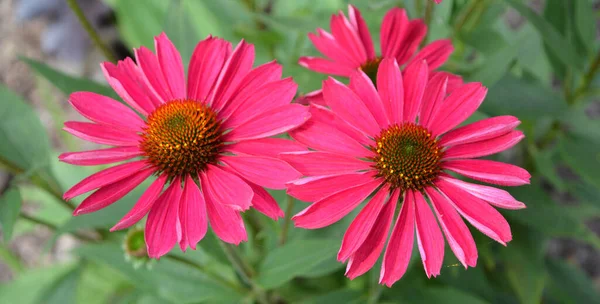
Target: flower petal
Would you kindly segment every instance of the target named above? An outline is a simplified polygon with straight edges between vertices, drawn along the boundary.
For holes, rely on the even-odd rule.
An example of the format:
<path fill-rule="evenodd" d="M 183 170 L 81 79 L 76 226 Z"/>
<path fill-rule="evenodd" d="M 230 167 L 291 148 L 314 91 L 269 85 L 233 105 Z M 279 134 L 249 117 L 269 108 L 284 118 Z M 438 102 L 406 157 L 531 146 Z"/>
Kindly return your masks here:
<path fill-rule="evenodd" d="M 181 182 L 180 178 L 176 177 L 167 189 L 156 201 L 153 205 L 148 215 L 145 230 L 145 239 L 149 258 L 159 258 L 167 253 L 171 250 L 181 237 L 181 227 L 179 219 L 179 207 L 180 199 L 182 195 Z"/>
<path fill-rule="evenodd" d="M 476 245 L 471 233 L 466 225 L 462 220 L 458 213 L 450 203 L 447 198 L 431 187 L 427 187 L 426 190 L 438 219 L 451 249 L 457 258 L 466 269 L 468 266 L 475 267 L 477 262 L 478 255 Z"/>
<path fill-rule="evenodd" d="M 185 251 L 188 246 L 194 250 L 196 249 L 196 245 L 206 234 L 208 226 L 208 220 L 206 210 L 206 204 L 203 195 L 193 179 L 188 175 L 186 178 L 179 209 L 179 219 L 181 224 L 182 236 L 179 242 L 181 250 Z"/>
<path fill-rule="evenodd" d="M 299 178 L 301 174 L 284 161 L 276 158 L 252 156 L 223 156 L 220 160 L 242 177 L 254 183 L 267 188 L 276 189 L 285 189 L 285 184 L 291 181 Z"/>
<path fill-rule="evenodd" d="M 348 5 L 348 13 L 350 22 L 358 34 L 367 54 L 367 59 L 371 60 L 376 58 L 376 54 L 374 48 L 373 42 L 368 28 L 358 9 L 353 5 Z"/>
<path fill-rule="evenodd" d="M 87 177 L 72 187 L 64 193 L 63 198 L 68 201 L 72 198 L 95 189 L 108 185 L 133 175 L 148 165 L 148 163 L 144 160 L 139 160 L 141 161 L 130 162 L 111 167 L 98 172 Z"/>
<path fill-rule="evenodd" d="M 139 147 L 131 146 L 133 147 L 119 147 L 104 149 L 75 152 L 70 152 L 64 153 L 59 156 L 59 160 L 63 162 L 76 165 L 85 166 L 108 164 L 122 161 L 143 155 L 144 152 L 139 149 Z"/>
<path fill-rule="evenodd" d="M 189 65 L 187 84 L 187 97 L 193 100 L 202 101 L 206 101 L 212 90 L 215 82 L 226 60 L 229 56 L 231 52 L 231 44 L 223 39 L 210 36 L 198 43 L 193 52 Z"/>
<path fill-rule="evenodd" d="M 367 55 L 365 47 L 362 42 L 357 31 L 343 14 L 341 11 L 338 15 L 332 15 L 330 23 L 332 36 L 334 36 L 339 45 L 352 55 L 352 57 L 355 61 L 362 62 L 367 62 Z"/>
<path fill-rule="evenodd" d="M 347 174 L 309 177 L 304 178 L 293 181 L 287 184 L 287 193 L 292 196 L 300 200 L 307 202 L 315 202 L 338 192 L 352 187 L 363 182 L 373 179 L 375 175 L 375 171 L 370 171 L 366 172 L 360 172 Z"/>
<path fill-rule="evenodd" d="M 347 77 L 351 75 L 355 70 L 354 68 L 339 64 L 335 62 L 326 59 L 308 56 L 303 56 L 299 58 L 298 64 L 301 66 L 313 71 L 326 74 Z"/>
<path fill-rule="evenodd" d="M 383 249 L 388 236 L 391 222 L 392 222 L 398 199 L 399 191 L 395 190 L 392 194 L 389 201 L 383 206 L 383 208 L 375 220 L 374 225 L 371 227 L 365 240 L 355 253 L 351 256 L 346 269 L 346 276 L 352 279 L 363 274 L 373 267 L 373 266 L 379 258 Z"/>
<path fill-rule="evenodd" d="M 449 198 L 450 202 L 457 210 L 465 218 L 474 226 L 483 233 L 491 238 L 504 245 L 512 239 L 512 237 L 509 224 L 500 213 L 484 201 L 470 194 L 470 193 L 455 185 L 440 179 L 436 182 L 436 186 Z"/>
<path fill-rule="evenodd" d="M 380 37 L 381 51 L 384 58 L 397 58 L 398 50 L 401 46 L 402 40 L 409 24 L 408 18 L 405 10 L 398 8 L 392 8 L 385 15 L 381 26 Z"/>
<path fill-rule="evenodd" d="M 138 146 L 141 137 L 133 131 L 114 128 L 109 126 L 96 124 L 95 123 L 69 121 L 64 123 L 63 130 L 75 136 L 88 141 L 101 144 L 117 146 Z"/>
<path fill-rule="evenodd" d="M 407 67 L 404 72 L 404 85 L 406 88 L 404 91 L 404 121 L 412 122 L 412 123 L 416 122 L 416 118 L 420 110 L 425 89 L 428 82 L 428 66 L 426 61 L 416 61 L 408 66 Z"/>
<path fill-rule="evenodd" d="M 437 73 L 429 79 L 422 100 L 422 104 L 419 116 L 419 124 L 427 128 L 433 123 L 432 119 L 443 105 L 443 102 L 447 94 L 448 77 L 442 73 Z"/>
<path fill-rule="evenodd" d="M 236 154 L 243 154 L 268 157 L 278 158 L 280 153 L 304 151 L 308 151 L 306 146 L 295 141 L 281 138 L 260 138 L 262 139 L 247 140 L 225 146 L 225 150 Z"/>
<path fill-rule="evenodd" d="M 461 158 L 475 158 L 494 154 L 511 148 L 521 141 L 525 137 L 521 131 L 512 131 L 510 132 L 493 138 L 480 141 L 453 146 L 447 149 L 444 154 L 444 159 Z"/>
<path fill-rule="evenodd" d="M 319 89 L 305 94 L 301 94 L 296 98 L 294 102 L 300 104 L 305 105 L 309 105 L 313 104 L 325 107 L 326 105 L 322 92 L 323 91 Z"/>
<path fill-rule="evenodd" d="M 341 191 L 314 203 L 293 217 L 295 226 L 308 229 L 313 229 L 325 227 L 338 221 L 354 209 L 379 186 L 383 182 L 380 180 L 371 180 L 366 183 Z"/>
<path fill-rule="evenodd" d="M 317 50 L 327 57 L 334 61 L 339 65 L 354 69 L 359 67 L 362 62 L 355 60 L 349 52 L 341 46 L 339 44 L 335 37 L 326 31 L 318 27 L 317 31 L 318 35 L 311 33 L 307 34 L 309 38 Z"/>
<path fill-rule="evenodd" d="M 105 62 L 101 64 L 101 68 L 108 83 L 123 100 L 137 111 L 146 116 L 154 110 L 159 102 L 160 97 L 149 91 L 143 75 L 140 70 L 135 64 L 131 58 L 126 58 L 125 60 L 119 61 L 117 66 L 109 62 Z"/>
<path fill-rule="evenodd" d="M 131 210 L 114 226 L 110 230 L 111 232 L 127 228 L 133 225 L 143 218 L 148 212 L 151 208 L 161 193 L 168 178 L 167 174 L 163 174 L 156 179 L 141 196 Z"/>
<path fill-rule="evenodd" d="M 353 73 L 350 78 L 349 88 L 363 101 L 370 112 L 378 123 L 380 128 L 385 128 L 390 124 L 382 101 L 371 79 L 362 71 L 358 70 Z"/>
<path fill-rule="evenodd" d="M 453 171 L 471 178 L 489 183 L 505 186 L 517 186 L 531 183 L 530 182 L 530 175 L 526 170 L 514 165 L 488 160 L 450 160 L 442 163 L 443 168 L 449 170 Z"/>
<path fill-rule="evenodd" d="M 149 85 L 149 88 L 164 102 L 165 102 L 175 99 L 171 93 L 167 83 L 161 71 L 160 64 L 154 53 L 145 47 L 142 46 L 135 51 L 136 62 L 138 63 L 145 80 Z"/>
<path fill-rule="evenodd" d="M 420 192 L 414 192 L 415 200 L 415 207 L 417 238 L 420 253 L 424 268 L 428 278 L 439 275 L 442 266 L 444 254 L 444 239 L 437 222 L 429 206 Z"/>
<path fill-rule="evenodd" d="M 226 104 L 232 95 L 237 89 L 241 81 L 248 73 L 251 69 L 254 62 L 255 55 L 254 46 L 247 43 L 242 39 L 225 63 L 219 76 L 216 81 L 215 86 L 209 98 L 213 110 L 218 111 L 224 108 Z"/>
<path fill-rule="evenodd" d="M 414 54 L 423 40 L 427 32 L 427 27 L 421 19 L 416 19 L 409 22 L 408 26 L 402 37 L 402 40 L 396 52 L 396 59 L 399 65 L 402 65 L 408 61 Z"/>
<path fill-rule="evenodd" d="M 186 83 L 182 59 L 178 51 L 164 32 L 154 39 L 157 56 L 162 72 L 172 96 L 175 99 L 184 99 L 186 96 Z"/>
<path fill-rule="evenodd" d="M 483 87 L 480 83 L 470 83 L 459 88 L 452 92 L 448 98 L 444 100 L 443 105 L 435 114 L 435 116 L 431 118 L 430 129 L 432 133 L 436 136 L 443 134 L 461 123 L 474 113 L 483 101 L 487 93 L 487 88 Z"/>
<path fill-rule="evenodd" d="M 284 212 L 279 206 L 276 200 L 263 188 L 253 183 L 247 182 L 254 192 L 254 195 L 252 201 L 253 208 L 267 216 L 275 220 L 284 217 Z"/>
<path fill-rule="evenodd" d="M 494 138 L 505 134 L 509 132 L 519 125 L 520 121 L 514 116 L 499 116 L 485 119 L 452 130 L 442 136 L 440 140 L 439 144 L 443 146 L 451 146 L 475 142 Z"/>
<path fill-rule="evenodd" d="M 379 133 L 379 129 L 378 124 L 362 100 L 347 87 L 345 85 L 330 77 L 328 80 L 324 81 L 323 88 L 323 92 L 327 105 L 331 108 L 334 113 L 354 127 L 362 132 L 367 136 L 373 136 Z"/>
<path fill-rule="evenodd" d="M 213 200 L 220 204 L 228 206 L 238 211 L 244 211 L 250 208 L 253 195 L 253 191 L 249 185 L 239 177 L 222 169 L 218 166 L 208 165 L 208 167 L 204 172 L 206 178 L 206 182 L 202 184 L 205 189 L 210 188 Z"/>
<path fill-rule="evenodd" d="M 353 173 L 360 170 L 367 170 L 371 169 L 370 163 L 365 161 L 360 160 L 354 157 L 334 153 L 315 151 L 302 152 L 284 153 L 280 154 L 280 158 L 287 162 L 304 176 L 310 176 L 333 175 L 348 173 Z"/>
<path fill-rule="evenodd" d="M 500 208 L 509 209 L 513 210 L 526 208 L 525 204 L 521 202 L 516 200 L 510 193 L 504 190 L 493 187 L 469 183 L 447 176 L 440 176 L 440 178 L 461 188 L 467 191 L 471 194 L 481 199 L 486 201 L 492 205 Z"/>
<path fill-rule="evenodd" d="M 441 40 L 437 40 L 427 45 L 420 50 L 417 54 L 409 63 L 425 60 L 429 68 L 429 71 L 433 71 L 437 69 L 445 63 L 454 50 L 451 40 L 447 39 L 443 39 Z"/>
<path fill-rule="evenodd" d="M 403 121 L 404 99 L 404 87 L 402 74 L 398 65 L 394 58 L 386 58 L 381 61 L 377 75 L 377 85 L 381 101 L 382 101 L 385 111 L 388 115 L 388 121 L 391 123 L 400 123 Z"/>
<path fill-rule="evenodd" d="M 126 106 L 111 98 L 90 92 L 75 92 L 70 95 L 69 101 L 74 108 L 85 117 L 90 120 L 99 124 L 136 131 L 141 131 L 146 124 L 137 114 Z"/>
<path fill-rule="evenodd" d="M 286 132 L 299 126 L 310 118 L 308 107 L 296 104 L 290 104 L 274 108 L 257 115 L 251 120 L 243 123 L 232 130 L 224 136 L 226 141 L 238 141 L 262 138 L 268 137 Z"/>
<path fill-rule="evenodd" d="M 247 235 L 244 224 L 239 212 L 216 201 L 215 194 L 211 191 L 210 187 L 203 187 L 206 206 L 211 227 L 217 236 L 222 240 L 228 243 L 238 244 L 243 241 L 247 241 Z M 201 184 L 204 185 L 207 183 L 207 176 L 203 173 L 200 174 Z"/>
<path fill-rule="evenodd" d="M 401 209 L 389 240 L 387 248 L 384 254 L 383 262 L 380 275 L 379 283 L 384 284 L 390 287 L 404 275 L 408 266 L 413 248 L 415 219 L 415 208 L 414 195 L 412 191 L 407 191 Z"/>

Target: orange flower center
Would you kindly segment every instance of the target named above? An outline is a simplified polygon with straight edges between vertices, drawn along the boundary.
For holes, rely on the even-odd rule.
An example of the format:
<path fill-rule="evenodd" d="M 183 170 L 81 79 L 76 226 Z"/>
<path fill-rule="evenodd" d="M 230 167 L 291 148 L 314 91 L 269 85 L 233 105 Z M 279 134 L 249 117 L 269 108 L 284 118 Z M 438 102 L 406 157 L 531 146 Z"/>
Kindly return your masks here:
<path fill-rule="evenodd" d="M 376 86 L 377 80 L 377 75 L 378 69 L 382 59 L 379 57 L 376 58 L 368 61 L 362 65 L 361 65 L 360 69 L 372 80 L 373 84 L 375 84 Z"/>
<path fill-rule="evenodd" d="M 376 153 L 376 157 L 371 158 L 376 163 L 372 166 L 378 170 L 378 176 L 384 178 L 392 188 L 399 188 L 402 192 L 409 189 L 416 190 L 421 190 L 426 186 L 432 184 L 441 171 L 440 161 L 442 157 L 443 153 L 435 138 L 432 138 L 431 133 L 426 129 L 412 123 L 405 123 L 400 125 L 395 124 L 382 131 L 380 135 L 375 138 L 376 146 L 372 146 L 370 149 Z"/>
<path fill-rule="evenodd" d="M 221 139 L 222 132 L 220 122 L 209 106 L 192 100 L 172 100 L 161 106 L 149 115 L 146 127 L 142 136 L 141 148 L 152 164 L 161 172 L 165 172 L 172 177 L 176 176 L 195 175 L 205 169 L 208 164 L 217 162 L 223 143 Z"/>

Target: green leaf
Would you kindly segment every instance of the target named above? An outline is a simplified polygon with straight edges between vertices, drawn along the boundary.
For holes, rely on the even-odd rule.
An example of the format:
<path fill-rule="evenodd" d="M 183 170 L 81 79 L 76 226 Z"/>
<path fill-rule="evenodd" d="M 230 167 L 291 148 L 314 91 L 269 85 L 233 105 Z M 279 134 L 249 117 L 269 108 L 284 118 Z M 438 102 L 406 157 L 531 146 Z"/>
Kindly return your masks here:
<path fill-rule="evenodd" d="M 38 303 L 53 304 L 63 304 L 76 303 L 76 293 L 78 284 L 81 277 L 82 271 L 80 267 L 77 267 L 63 275 L 63 276 L 57 279 L 54 283 L 47 287 L 45 291 L 40 295 L 38 299 Z"/>
<path fill-rule="evenodd" d="M 132 48 L 137 48 L 141 46 L 145 46 L 152 49 L 154 45 L 153 38 L 162 32 L 168 6 L 170 1 L 156 0 L 147 0 L 142 3 L 137 1 L 123 0 L 117 0 L 114 7 L 118 22 L 118 28 L 126 44 Z"/>
<path fill-rule="evenodd" d="M 540 150 L 533 145 L 530 145 L 528 148 L 534 161 L 536 167 L 540 173 L 542 175 L 554 186 L 560 191 L 566 191 L 566 186 L 564 182 L 557 172 L 556 161 L 557 150 L 555 147 L 547 149 Z"/>
<path fill-rule="evenodd" d="M 108 86 L 83 78 L 78 78 L 68 75 L 49 66 L 41 62 L 28 58 L 21 58 L 21 60 L 27 64 L 32 70 L 55 86 L 67 96 L 76 91 L 87 91 L 110 97 L 117 100 L 120 100 L 119 96 Z"/>
<path fill-rule="evenodd" d="M 576 31 L 580 39 L 585 45 L 589 53 L 593 53 L 594 48 L 594 43 L 596 40 L 596 19 L 594 16 L 595 11 L 591 2 L 587 0 L 578 0 L 573 2 L 575 6 L 574 15 L 574 19 L 575 23 Z"/>
<path fill-rule="evenodd" d="M 584 273 L 575 267 L 563 261 L 551 259 L 547 259 L 546 264 L 552 284 L 552 288 L 550 289 L 557 298 L 558 302 L 571 304 L 586 303 L 593 304 L 600 303 L 600 295 L 597 291 L 597 288 L 593 281 Z"/>
<path fill-rule="evenodd" d="M 338 270 L 344 267 L 345 265 L 337 260 L 336 254 L 329 257 L 329 258 L 315 266 L 302 277 L 315 278 L 323 276 L 329 274 Z"/>
<path fill-rule="evenodd" d="M 0 226 L 2 229 L 2 233 L 4 236 L 4 241 L 9 242 L 12 236 L 14 226 L 19 216 L 21 209 L 21 197 L 18 189 L 14 188 L 9 188 L 0 198 Z"/>
<path fill-rule="evenodd" d="M 38 169 L 44 166 L 48 163 L 50 150 L 50 145 L 48 137 L 45 130 L 35 112 L 21 97 L 15 94 L 5 87 L 0 84 L 0 167 L 2 163 L 23 171 L 28 171 Z"/>
<path fill-rule="evenodd" d="M 590 183 L 600 187 L 600 146 L 598 143 L 580 138 L 568 137 L 569 138 L 564 138 L 559 141 L 559 149 L 562 157 L 575 172 Z"/>
<path fill-rule="evenodd" d="M 32 269 L 20 275 L 14 280 L 4 284 L 0 284 L 0 303 L 36 304 L 39 304 L 39 298 L 42 293 L 46 291 L 48 286 L 52 285 L 56 280 L 62 277 L 73 269 L 72 263 L 67 265 L 55 265 L 50 267 L 39 269 Z"/>
<path fill-rule="evenodd" d="M 268 289 L 281 286 L 295 277 L 309 274 L 312 269 L 321 263 L 336 255 L 339 245 L 339 240 L 319 239 L 305 239 L 294 241 L 286 244 L 272 251 L 268 254 L 260 268 L 257 280 L 260 285 Z"/>
<path fill-rule="evenodd" d="M 166 22 L 164 28 L 165 32 L 176 47 L 182 58 L 184 66 L 188 66 L 193 51 L 201 36 L 197 34 L 189 16 L 189 9 L 184 6 L 184 2 L 180 0 L 170 2 L 166 16 Z"/>
<path fill-rule="evenodd" d="M 360 291 L 346 288 L 346 289 L 337 290 L 321 295 L 300 301 L 299 304 L 318 304 L 341 303 L 349 303 L 347 304 L 356 303 L 356 304 L 365 302 L 365 300 L 362 296 Z"/>
<path fill-rule="evenodd" d="M 409 289 L 401 295 L 401 303 L 419 304 L 420 303 L 450 303 L 473 304 L 485 304 L 487 302 L 474 295 L 449 287 L 428 287 L 421 289 Z"/>
<path fill-rule="evenodd" d="M 518 0 L 503 0 L 516 10 L 532 24 L 540 33 L 545 42 L 547 43 L 551 50 L 562 62 L 579 70 L 583 70 L 583 62 L 581 57 L 565 37 L 561 35 L 558 31 L 545 20 L 535 12 L 520 1 Z"/>
<path fill-rule="evenodd" d="M 568 21 L 568 10 L 569 12 L 568 2 L 563 0 L 547 0 L 546 3 L 543 14 L 544 18 L 563 36 L 566 34 Z M 549 61 L 552 66 L 555 73 L 560 79 L 564 79 L 566 74 L 566 65 L 552 52 L 552 48 L 546 43 L 544 43 L 544 49 Z"/>
<path fill-rule="evenodd" d="M 82 272 L 80 281 L 77 287 L 77 294 L 76 303 L 94 304 L 100 304 L 111 303 L 114 299 L 114 295 L 125 287 L 130 287 L 131 285 L 126 282 L 126 278 L 119 272 L 101 264 L 91 263 L 86 262 Z"/>
<path fill-rule="evenodd" d="M 529 119 L 536 120 L 543 116 L 556 117 L 564 114 L 567 109 L 566 104 L 561 97 L 557 94 L 535 82 L 521 80 L 512 75 L 508 74 L 489 89 L 486 99 L 482 104 L 479 110 L 493 116 L 498 115 L 514 115 L 521 119 Z"/>

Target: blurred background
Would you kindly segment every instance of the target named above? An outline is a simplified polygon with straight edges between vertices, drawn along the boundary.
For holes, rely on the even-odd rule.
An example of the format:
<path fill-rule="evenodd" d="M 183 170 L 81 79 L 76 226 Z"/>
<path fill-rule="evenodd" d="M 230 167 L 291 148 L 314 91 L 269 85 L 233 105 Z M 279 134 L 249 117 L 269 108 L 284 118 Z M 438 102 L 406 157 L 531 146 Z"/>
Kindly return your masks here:
<path fill-rule="evenodd" d="M 495 115 L 511 114 L 521 119 L 526 140 L 495 158 L 525 167 L 532 173 L 532 185 L 508 190 L 529 207 L 521 211 L 502 211 L 512 226 L 514 239 L 506 248 L 473 231 L 480 254 L 477 267 L 465 271 L 448 250 L 440 278 L 427 280 L 415 253 L 408 274 L 391 289 L 376 287 L 379 267 L 352 282 L 343 276 L 343 266 L 334 260 L 344 231 L 352 217 L 319 232 L 291 229 L 288 245 L 275 249 L 282 222 L 274 223 L 251 212 L 244 217 L 256 234 L 240 249 L 256 270 L 258 283 L 268 292 L 272 303 L 430 303 L 600 303 L 600 38 L 600 0 L 446 0 L 435 6 L 428 0 L 220 0 L 77 0 L 78 5 L 114 58 L 121 59 L 132 55 L 131 49 L 143 45 L 153 49 L 153 37 L 164 30 L 180 50 L 186 65 L 196 43 L 211 33 L 236 43 L 241 37 L 256 45 L 256 65 L 276 58 L 284 67 L 284 76 L 293 76 L 301 94 L 317 89 L 324 77 L 296 65 L 299 55 L 318 55 L 306 35 L 320 27 L 329 30 L 329 16 L 351 3 L 360 8 L 378 48 L 379 30 L 384 13 L 394 5 L 406 8 L 411 18 L 424 18 L 429 26 L 427 41 L 451 37 L 456 50 L 443 69 L 460 75 L 469 81 L 478 81 L 489 87 L 488 97 L 471 121 Z M 211 234 L 203 240 L 198 251 L 150 262 L 122 249 L 126 234 L 106 232 L 130 207 L 141 193 L 141 187 L 104 211 L 74 219 L 60 197 L 64 190 L 99 168 L 77 167 L 59 163 L 56 157 L 62 152 L 95 148 L 61 132 L 63 121 L 82 119 L 68 106 L 67 97 L 71 92 L 85 90 L 116 97 L 103 79 L 99 63 L 105 60 L 65 0 L 0 0 L 0 237 L 0 303 L 253 303 L 253 296 L 229 291 L 208 279 L 195 265 L 205 265 L 225 278 L 235 280 L 235 276 Z M 288 203 L 283 192 L 273 192 L 284 210 Z M 296 204 L 294 213 L 306 205 Z"/>

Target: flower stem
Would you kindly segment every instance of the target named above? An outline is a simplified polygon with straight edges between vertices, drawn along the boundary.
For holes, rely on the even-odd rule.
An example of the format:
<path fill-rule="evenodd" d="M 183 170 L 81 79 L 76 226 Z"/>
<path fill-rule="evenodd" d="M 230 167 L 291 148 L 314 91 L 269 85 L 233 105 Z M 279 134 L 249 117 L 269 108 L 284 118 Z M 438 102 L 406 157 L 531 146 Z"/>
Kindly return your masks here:
<path fill-rule="evenodd" d="M 44 226 L 51 230 L 55 231 L 59 228 L 57 226 L 53 224 L 42 219 L 37 218 L 33 216 L 21 213 L 20 217 L 33 223 Z M 72 233 L 74 237 L 82 241 L 93 242 L 97 242 L 98 240 L 92 237 L 80 233 L 74 232 L 76 233 Z"/>
<path fill-rule="evenodd" d="M 73 12 L 77 17 L 79 21 L 90 37 L 95 45 L 104 55 L 108 61 L 115 62 L 116 60 L 113 54 L 107 46 L 103 42 L 100 37 L 86 17 L 76 0 L 67 0 L 67 2 Z"/>
<path fill-rule="evenodd" d="M 598 53 L 592 62 L 589 69 L 583 77 L 583 81 L 581 85 L 575 92 L 572 97 L 573 98 L 568 99 L 568 104 L 572 104 L 576 103 L 579 98 L 586 92 L 590 85 L 595 75 L 600 67 L 600 53 Z"/>
<path fill-rule="evenodd" d="M 373 288 L 371 290 L 367 303 L 370 304 L 374 304 L 378 303 L 379 299 L 380 298 L 383 291 L 383 286 L 380 284 L 375 284 L 377 285 Z"/>
<path fill-rule="evenodd" d="M 233 289 L 242 294 L 246 292 L 246 290 L 233 282 L 227 280 L 194 261 L 188 259 L 177 255 L 171 254 L 166 254 L 165 258 L 190 266 L 196 269 L 210 277 L 214 280 L 229 288 Z"/>
<path fill-rule="evenodd" d="M 219 242 L 228 259 L 238 274 L 244 282 L 246 284 L 251 288 L 253 292 L 256 296 L 257 301 L 263 304 L 267 304 L 270 303 L 266 294 L 264 290 L 254 283 L 252 278 L 255 274 L 255 272 L 252 268 L 239 254 L 236 248 L 232 244 L 221 242 Z"/>
<path fill-rule="evenodd" d="M 289 195 L 287 197 L 287 208 L 286 206 L 285 216 L 281 233 L 279 243 L 281 245 L 285 244 L 287 240 L 290 224 L 291 226 L 291 219 L 295 201 L 295 199 Z"/>
<path fill-rule="evenodd" d="M 455 24 L 454 29 L 454 35 L 458 35 L 463 27 L 465 25 L 472 15 L 477 7 L 479 2 L 479 0 L 472 0 L 472 1 L 467 8 L 463 14 L 459 15 L 458 20 Z"/>

